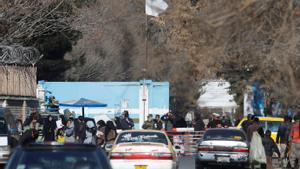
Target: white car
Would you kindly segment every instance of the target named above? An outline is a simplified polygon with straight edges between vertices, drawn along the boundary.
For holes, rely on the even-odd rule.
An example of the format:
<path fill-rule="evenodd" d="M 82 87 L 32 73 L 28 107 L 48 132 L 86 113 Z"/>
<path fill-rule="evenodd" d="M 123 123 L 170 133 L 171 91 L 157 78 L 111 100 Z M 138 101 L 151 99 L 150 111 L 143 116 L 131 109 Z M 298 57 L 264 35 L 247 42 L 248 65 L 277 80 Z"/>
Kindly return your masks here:
<path fill-rule="evenodd" d="M 165 133 L 160 131 L 152 130 L 130 130 L 122 132 L 118 135 L 109 155 L 111 165 L 113 169 L 177 169 L 177 157 L 171 142 Z"/>
<path fill-rule="evenodd" d="M 231 128 L 217 128 L 215 129 L 208 129 L 199 143 L 198 152 L 198 156 L 196 166 L 197 169 L 205 168 L 211 165 L 215 165 L 224 166 L 224 165 L 239 166 L 239 168 L 249 168 L 249 148 L 247 138 L 245 134 L 242 130 Z"/>

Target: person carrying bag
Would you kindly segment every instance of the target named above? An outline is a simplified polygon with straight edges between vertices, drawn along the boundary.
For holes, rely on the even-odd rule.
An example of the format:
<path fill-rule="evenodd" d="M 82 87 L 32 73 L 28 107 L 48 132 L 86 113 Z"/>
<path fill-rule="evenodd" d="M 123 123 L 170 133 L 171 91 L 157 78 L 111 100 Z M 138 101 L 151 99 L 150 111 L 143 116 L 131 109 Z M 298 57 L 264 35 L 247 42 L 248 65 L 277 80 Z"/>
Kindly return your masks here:
<path fill-rule="evenodd" d="M 252 137 L 250 144 L 250 151 L 249 155 L 250 163 L 251 163 L 253 167 L 253 165 L 258 163 L 259 164 L 266 164 L 267 162 L 266 155 L 264 147 L 262 143 L 262 139 L 260 135 L 259 135 L 257 131 L 254 131 Z"/>

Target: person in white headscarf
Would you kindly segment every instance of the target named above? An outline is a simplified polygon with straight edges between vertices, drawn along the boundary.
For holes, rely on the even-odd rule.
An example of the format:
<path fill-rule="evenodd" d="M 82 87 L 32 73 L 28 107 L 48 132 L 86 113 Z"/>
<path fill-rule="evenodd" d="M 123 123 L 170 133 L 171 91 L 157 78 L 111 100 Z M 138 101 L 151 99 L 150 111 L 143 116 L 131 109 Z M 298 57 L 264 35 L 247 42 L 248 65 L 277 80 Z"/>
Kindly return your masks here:
<path fill-rule="evenodd" d="M 72 118 L 70 118 L 67 122 L 66 127 L 65 125 L 65 129 L 64 136 L 65 134 L 65 139 L 64 141 L 68 143 L 74 143 L 75 141 L 75 135 L 74 122 Z"/>
<path fill-rule="evenodd" d="M 87 121 L 86 126 L 86 137 L 83 143 L 86 144 L 96 144 L 95 131 L 96 133 L 96 127 L 93 122 L 94 121 Z"/>

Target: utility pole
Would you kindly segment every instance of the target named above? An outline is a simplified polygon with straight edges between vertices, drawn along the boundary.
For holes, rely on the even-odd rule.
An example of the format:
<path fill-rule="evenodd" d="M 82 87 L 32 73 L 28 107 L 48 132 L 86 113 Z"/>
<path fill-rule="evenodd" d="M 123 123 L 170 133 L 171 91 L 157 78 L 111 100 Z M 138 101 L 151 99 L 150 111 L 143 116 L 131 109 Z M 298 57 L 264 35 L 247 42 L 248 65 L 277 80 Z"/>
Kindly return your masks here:
<path fill-rule="evenodd" d="M 145 121 L 146 117 L 146 104 L 147 100 L 146 93 L 146 79 L 148 75 L 148 15 L 146 15 L 145 32 L 145 60 L 143 72 L 143 92 L 142 96 L 143 106 L 143 122 Z"/>

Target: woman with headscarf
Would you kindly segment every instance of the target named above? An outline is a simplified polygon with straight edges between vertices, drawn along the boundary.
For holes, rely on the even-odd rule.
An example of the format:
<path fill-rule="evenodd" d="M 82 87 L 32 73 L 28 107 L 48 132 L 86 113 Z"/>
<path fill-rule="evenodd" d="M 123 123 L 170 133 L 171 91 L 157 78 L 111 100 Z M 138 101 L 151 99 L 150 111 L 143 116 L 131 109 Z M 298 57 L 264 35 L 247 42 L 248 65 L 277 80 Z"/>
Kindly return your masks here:
<path fill-rule="evenodd" d="M 96 144 L 96 137 L 95 139 L 96 131 L 96 127 L 93 122 L 94 121 L 87 121 L 86 124 L 86 137 L 83 143 L 86 144 Z"/>
<path fill-rule="evenodd" d="M 56 126 L 56 122 L 54 121 L 52 116 L 50 115 L 49 115 L 46 120 L 44 124 L 43 131 L 44 141 L 55 141 L 55 131 L 57 127 Z"/>
<path fill-rule="evenodd" d="M 96 138 L 97 136 L 96 144 L 100 147 L 104 144 L 105 138 L 104 136 L 106 123 L 102 120 L 99 120 L 97 123 L 97 129 Z"/>
<path fill-rule="evenodd" d="M 107 123 L 105 129 L 105 144 L 113 144 L 114 141 L 117 135 L 116 128 L 113 123 L 112 121 L 107 121 Z"/>
<path fill-rule="evenodd" d="M 65 131 L 64 133 L 65 139 L 64 141 L 68 143 L 74 143 L 75 141 L 75 135 L 74 122 L 72 118 L 70 118 L 67 122 L 65 127 Z"/>

